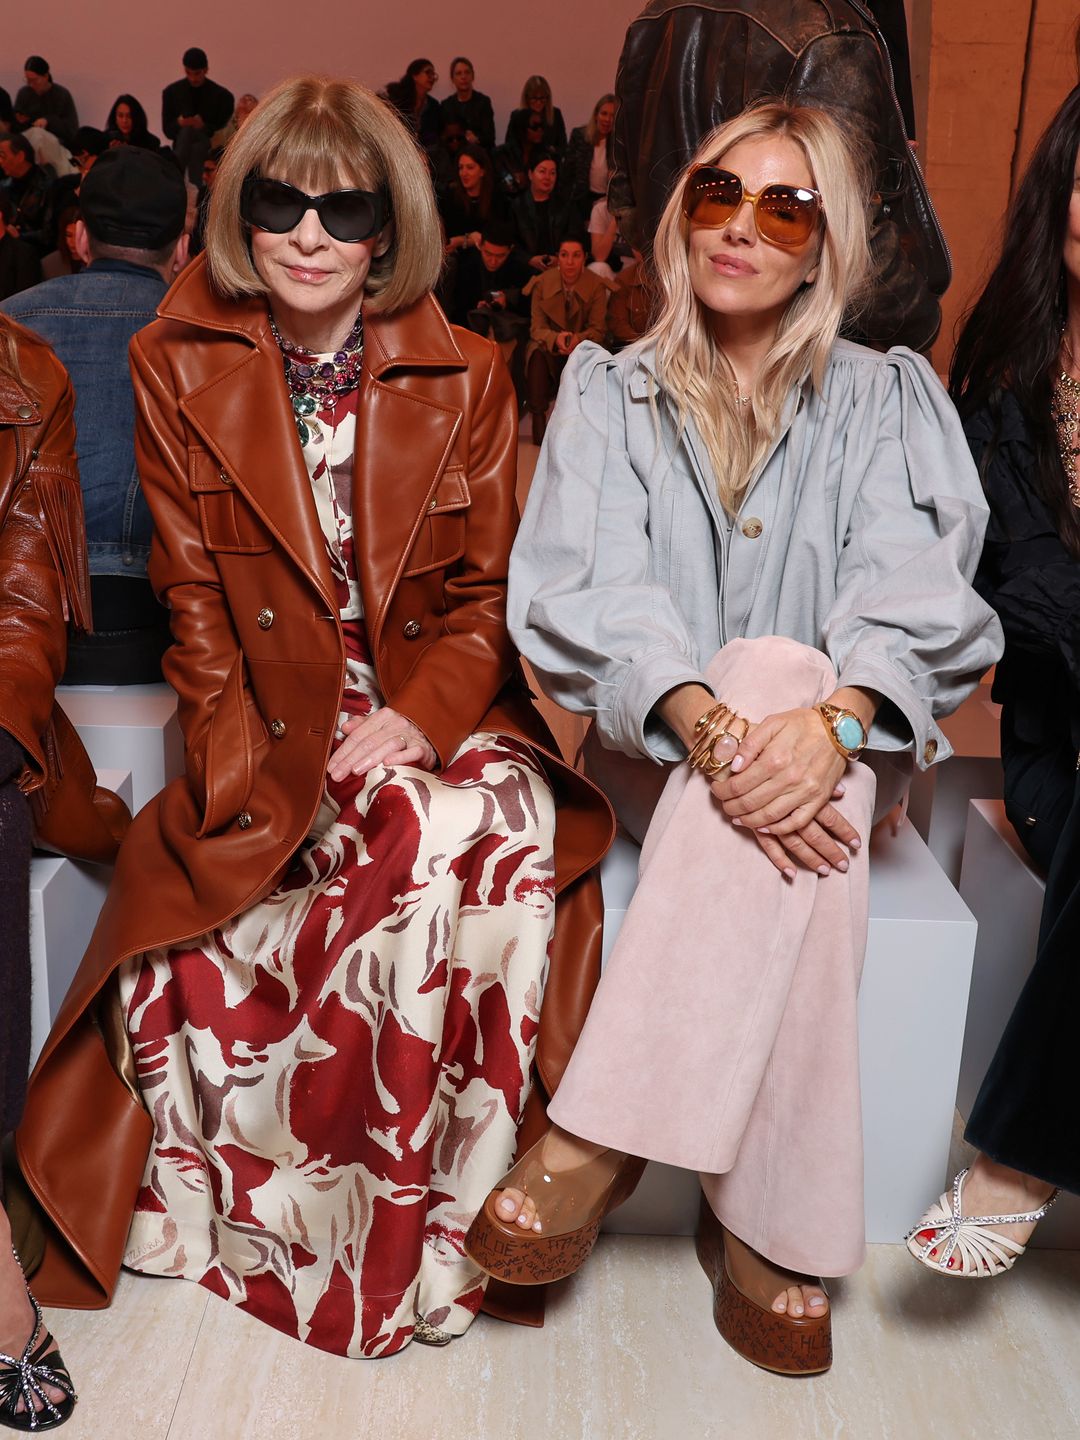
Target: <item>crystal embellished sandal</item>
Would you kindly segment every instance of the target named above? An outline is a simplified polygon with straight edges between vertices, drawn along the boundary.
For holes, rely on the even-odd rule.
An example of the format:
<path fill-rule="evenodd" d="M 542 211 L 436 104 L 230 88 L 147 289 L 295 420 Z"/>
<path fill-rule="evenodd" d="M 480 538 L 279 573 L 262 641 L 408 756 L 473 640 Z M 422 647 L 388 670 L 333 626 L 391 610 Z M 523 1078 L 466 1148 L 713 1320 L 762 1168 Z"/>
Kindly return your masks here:
<path fill-rule="evenodd" d="M 586 1260 L 596 1241 L 603 1218 L 633 1193 L 647 1161 L 609 1149 L 580 1165 L 564 1171 L 547 1171 L 542 1158 L 545 1135 L 524 1154 L 494 1191 L 490 1193 L 468 1231 L 464 1247 L 470 1258 L 490 1275 L 509 1284 L 528 1285 L 549 1283 L 571 1276 Z M 505 1189 L 515 1189 L 536 1200 L 542 1232 L 533 1231 L 498 1216 L 496 1203 Z"/>
<path fill-rule="evenodd" d="M 70 1375 L 58 1351 L 46 1354 L 55 1340 L 45 1328 L 42 1312 L 36 1300 L 27 1288 L 36 1323 L 19 1360 L 0 1351 L 0 1425 L 22 1432 L 34 1433 L 55 1428 L 66 1422 L 73 1413 L 77 1399 Z M 45 1387 L 61 1391 L 65 1398 L 58 1403 L 48 1397 Z"/>
<path fill-rule="evenodd" d="M 950 1196 L 946 1191 L 905 1236 L 907 1247 L 914 1258 L 935 1271 L 958 1278 L 988 1278 L 1010 1270 L 1027 1246 L 986 1227 L 1008 1224 L 1035 1224 L 1045 1216 L 1059 1194 L 1058 1189 L 1036 1210 L 1021 1213 L 972 1216 L 962 1215 L 962 1188 L 969 1170 L 963 1169 L 956 1175 Z M 939 1249 L 936 1259 L 930 1252 Z"/>

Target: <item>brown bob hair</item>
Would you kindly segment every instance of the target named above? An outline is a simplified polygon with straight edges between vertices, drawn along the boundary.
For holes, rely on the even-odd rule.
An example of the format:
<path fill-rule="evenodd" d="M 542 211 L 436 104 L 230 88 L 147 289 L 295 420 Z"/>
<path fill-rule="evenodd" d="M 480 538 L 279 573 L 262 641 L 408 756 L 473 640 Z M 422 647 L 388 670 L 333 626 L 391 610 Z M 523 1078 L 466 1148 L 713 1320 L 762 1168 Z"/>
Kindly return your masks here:
<path fill-rule="evenodd" d="M 374 190 L 385 186 L 390 198 L 389 244 L 373 257 L 366 287 L 367 304 L 374 311 L 389 313 L 408 307 L 434 288 L 444 259 L 442 236 L 427 164 L 410 132 L 390 106 L 355 81 L 305 74 L 285 80 L 265 96 L 229 144 L 215 180 L 206 234 L 207 260 L 212 283 L 221 295 L 234 299 L 268 294 L 268 288 L 255 268 L 250 251 L 249 230 L 240 215 L 241 188 L 249 173 L 285 180 L 314 194 L 345 186 Z"/>

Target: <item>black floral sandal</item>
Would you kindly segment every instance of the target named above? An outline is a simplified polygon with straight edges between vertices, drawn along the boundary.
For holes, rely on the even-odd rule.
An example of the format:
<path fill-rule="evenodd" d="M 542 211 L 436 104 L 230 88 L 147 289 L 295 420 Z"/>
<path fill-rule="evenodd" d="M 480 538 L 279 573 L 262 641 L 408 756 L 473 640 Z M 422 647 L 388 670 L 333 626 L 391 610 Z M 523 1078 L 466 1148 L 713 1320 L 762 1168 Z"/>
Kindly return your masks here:
<path fill-rule="evenodd" d="M 45 1355 L 55 1340 L 45 1327 L 41 1307 L 27 1288 L 35 1319 L 33 1330 L 20 1359 L 15 1358 L 0 1351 L 0 1425 L 20 1432 L 35 1433 L 55 1428 L 66 1422 L 73 1413 L 77 1399 L 70 1375 L 58 1351 Z M 48 1397 L 45 1386 L 63 1392 L 64 1400 L 55 1403 Z"/>

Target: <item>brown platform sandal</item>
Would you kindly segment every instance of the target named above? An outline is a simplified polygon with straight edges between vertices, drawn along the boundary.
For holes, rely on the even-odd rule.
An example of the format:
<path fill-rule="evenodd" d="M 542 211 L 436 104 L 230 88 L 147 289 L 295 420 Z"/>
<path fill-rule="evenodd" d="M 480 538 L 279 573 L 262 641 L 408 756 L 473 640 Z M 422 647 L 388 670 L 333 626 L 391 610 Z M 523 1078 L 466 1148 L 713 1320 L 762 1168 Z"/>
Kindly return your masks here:
<path fill-rule="evenodd" d="M 565 1171 L 547 1172 L 541 1159 L 545 1136 L 532 1146 L 488 1196 L 465 1237 L 464 1251 L 491 1276 L 513 1285 L 533 1285 L 554 1282 L 572 1274 L 584 1263 L 595 1243 L 604 1217 L 633 1194 L 647 1161 L 609 1149 L 581 1165 Z M 543 1229 L 541 1234 L 500 1218 L 494 1208 L 504 1189 L 516 1189 L 536 1200 Z"/>
<path fill-rule="evenodd" d="M 831 1309 L 823 1315 L 799 1317 L 773 1311 L 771 1305 L 780 1291 L 792 1284 L 792 1273 L 778 1269 L 722 1227 L 703 1195 L 696 1238 L 696 1254 L 714 1289 L 713 1319 L 720 1334 L 735 1351 L 750 1362 L 775 1374 L 810 1375 L 826 1372 L 832 1364 Z"/>

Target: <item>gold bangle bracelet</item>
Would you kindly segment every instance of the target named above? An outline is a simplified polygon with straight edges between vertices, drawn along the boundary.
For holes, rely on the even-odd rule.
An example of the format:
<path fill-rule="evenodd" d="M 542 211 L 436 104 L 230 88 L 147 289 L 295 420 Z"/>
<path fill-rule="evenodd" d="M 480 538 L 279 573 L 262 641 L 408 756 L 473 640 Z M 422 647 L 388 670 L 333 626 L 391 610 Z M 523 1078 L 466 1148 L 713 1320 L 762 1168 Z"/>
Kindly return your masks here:
<path fill-rule="evenodd" d="M 718 778 L 730 765 L 734 755 L 724 758 L 716 758 L 715 745 L 722 739 L 729 738 L 735 741 L 736 749 L 749 732 L 749 722 L 720 701 L 695 722 L 695 741 L 688 753 L 687 761 L 691 768 L 699 770 L 710 780 Z M 732 731 L 735 726 L 741 727 L 741 733 L 737 735 Z"/>

